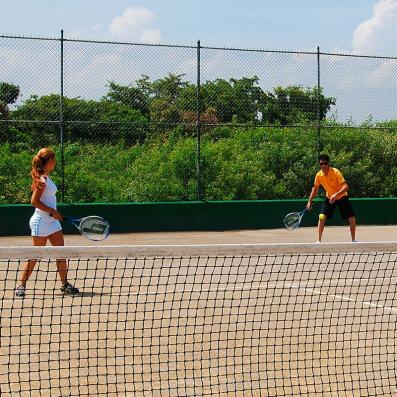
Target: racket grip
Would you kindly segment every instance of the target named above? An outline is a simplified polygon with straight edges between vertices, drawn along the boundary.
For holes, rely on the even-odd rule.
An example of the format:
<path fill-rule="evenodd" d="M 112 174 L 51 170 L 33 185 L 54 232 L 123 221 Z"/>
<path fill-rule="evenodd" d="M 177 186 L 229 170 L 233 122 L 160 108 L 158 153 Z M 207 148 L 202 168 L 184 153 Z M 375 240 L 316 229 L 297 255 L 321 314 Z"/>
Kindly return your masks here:
<path fill-rule="evenodd" d="M 67 218 L 61 215 L 62 217 L 61 221 L 67 221 Z M 52 218 L 53 217 L 53 213 L 50 212 L 49 214 Z"/>

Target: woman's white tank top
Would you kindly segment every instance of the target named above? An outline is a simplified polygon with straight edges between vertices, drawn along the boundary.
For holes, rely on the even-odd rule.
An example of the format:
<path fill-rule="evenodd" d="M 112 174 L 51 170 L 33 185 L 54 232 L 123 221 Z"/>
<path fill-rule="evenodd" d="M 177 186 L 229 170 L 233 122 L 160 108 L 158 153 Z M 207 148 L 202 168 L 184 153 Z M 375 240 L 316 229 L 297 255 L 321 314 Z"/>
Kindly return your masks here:
<path fill-rule="evenodd" d="M 57 208 L 57 201 L 56 196 L 57 188 L 54 182 L 51 180 L 49 176 L 45 177 L 42 177 L 41 181 L 45 182 L 45 187 L 42 193 L 40 200 L 43 204 L 47 205 L 47 206 L 56 210 Z M 43 211 L 37 208 L 36 207 L 35 212 L 42 215 L 49 215 L 48 212 Z"/>

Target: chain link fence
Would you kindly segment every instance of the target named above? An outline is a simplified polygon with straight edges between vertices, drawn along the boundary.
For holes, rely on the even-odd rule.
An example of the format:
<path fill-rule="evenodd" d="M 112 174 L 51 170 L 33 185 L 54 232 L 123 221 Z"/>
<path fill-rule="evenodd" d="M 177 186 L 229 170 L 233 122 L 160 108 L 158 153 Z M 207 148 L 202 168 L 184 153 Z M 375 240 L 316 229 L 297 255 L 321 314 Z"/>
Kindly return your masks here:
<path fill-rule="evenodd" d="M 347 180 L 353 197 L 397 197 L 397 57 L 384 57 L 326 53 L 319 51 L 276 51 L 205 47 L 198 43 L 194 46 L 154 45 L 76 40 L 64 38 L 62 33 L 60 39 L 0 36 L 0 203 L 24 203 L 30 200 L 30 160 L 41 147 L 50 146 L 57 151 L 58 164 L 54 177 L 60 191 L 60 202 L 98 202 L 283 199 L 307 197 L 317 168 L 317 155 L 324 150 L 330 155 L 334 166 L 341 169 Z"/>

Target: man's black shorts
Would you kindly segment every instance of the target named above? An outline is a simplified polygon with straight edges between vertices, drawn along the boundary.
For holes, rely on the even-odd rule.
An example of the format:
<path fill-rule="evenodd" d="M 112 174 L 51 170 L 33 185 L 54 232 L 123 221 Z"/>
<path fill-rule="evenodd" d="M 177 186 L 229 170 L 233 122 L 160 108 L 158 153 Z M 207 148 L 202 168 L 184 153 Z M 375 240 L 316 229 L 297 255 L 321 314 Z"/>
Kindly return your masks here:
<path fill-rule="evenodd" d="M 345 196 L 331 204 L 328 198 L 324 200 L 321 212 L 326 215 L 327 218 L 331 219 L 335 210 L 336 207 L 338 207 L 341 214 L 342 218 L 347 219 L 351 217 L 355 216 L 355 214 L 351 204 L 347 196 Z"/>

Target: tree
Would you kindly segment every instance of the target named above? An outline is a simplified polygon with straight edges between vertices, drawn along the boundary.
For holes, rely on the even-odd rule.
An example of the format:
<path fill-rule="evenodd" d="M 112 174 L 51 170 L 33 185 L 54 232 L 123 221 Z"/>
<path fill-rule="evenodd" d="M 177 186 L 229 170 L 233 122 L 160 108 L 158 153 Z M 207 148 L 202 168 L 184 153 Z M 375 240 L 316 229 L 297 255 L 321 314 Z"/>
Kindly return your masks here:
<path fill-rule="evenodd" d="M 0 101 L 1 101 L 7 105 L 15 103 L 20 93 L 20 87 L 16 85 L 9 83 L 4 82 L 0 82 Z"/>
<path fill-rule="evenodd" d="M 104 111 L 99 120 L 101 123 L 99 126 L 103 132 L 102 136 L 109 142 L 122 142 L 126 144 L 131 144 L 142 143 L 148 134 L 149 127 L 147 118 L 138 110 L 130 108 L 129 106 L 123 104 L 105 103 Z"/>
<path fill-rule="evenodd" d="M 103 99 L 105 101 L 113 102 L 128 106 L 139 111 L 144 114 L 148 114 L 149 108 L 149 96 L 150 92 L 146 90 L 143 83 L 145 79 L 140 80 L 141 84 L 138 83 L 137 87 L 131 86 L 124 86 L 117 84 L 114 82 L 109 82 L 108 86 L 109 90 L 107 94 Z"/>
<path fill-rule="evenodd" d="M 9 83 L 4 82 L 0 82 L 0 119 L 8 119 L 9 113 L 9 105 L 15 103 L 20 94 L 20 87 L 16 85 Z"/>
<path fill-rule="evenodd" d="M 328 111 L 336 102 L 335 98 L 327 98 L 323 95 L 322 90 L 316 87 L 312 89 L 309 88 L 305 89 L 300 86 L 291 86 L 284 88 L 279 86 L 274 88 L 274 93 L 268 92 L 260 110 L 262 114 L 263 123 L 287 125 L 303 122 L 312 122 L 317 120 L 317 112 L 319 109 L 319 116 L 320 120 L 324 120 Z"/>
<path fill-rule="evenodd" d="M 149 106 L 150 110 L 150 117 L 152 121 L 163 124 L 175 124 L 179 122 L 181 118 L 181 112 L 184 107 L 180 100 L 182 92 L 189 87 L 189 83 L 182 81 L 183 75 L 178 75 L 170 74 L 166 77 L 155 81 L 151 84 L 152 98 Z"/>
<path fill-rule="evenodd" d="M 144 125 L 147 121 L 140 111 L 123 104 L 106 101 L 98 101 L 63 97 L 64 128 L 64 141 L 73 141 L 95 142 L 102 141 L 122 141 L 128 143 L 135 143 L 144 139 L 146 130 Z M 13 117 L 18 120 L 30 120 L 23 125 L 34 140 L 38 142 L 54 144 L 59 140 L 60 122 L 59 112 L 60 96 L 56 94 L 40 97 L 32 96 L 13 112 Z"/>
<path fill-rule="evenodd" d="M 220 122 L 231 122 L 234 112 L 234 95 L 232 85 L 227 81 L 223 79 L 217 79 L 214 81 L 208 81 L 202 85 L 201 92 L 201 96 L 203 104 L 203 108 L 205 109 L 209 107 L 215 109 L 216 115 Z"/>
<path fill-rule="evenodd" d="M 201 91 L 202 95 L 203 107 L 205 111 L 209 108 L 215 109 L 217 119 L 221 122 L 227 123 L 234 121 L 240 123 L 246 123 L 253 124 L 258 122 L 258 112 L 264 101 L 266 96 L 259 84 L 259 78 L 255 76 L 253 77 L 244 77 L 240 79 L 231 79 L 227 81 L 223 79 L 217 79 L 214 81 L 207 81 L 202 87 Z"/>

